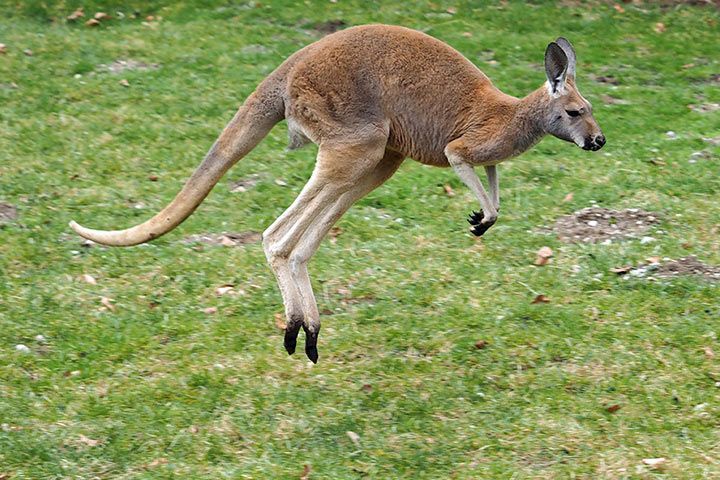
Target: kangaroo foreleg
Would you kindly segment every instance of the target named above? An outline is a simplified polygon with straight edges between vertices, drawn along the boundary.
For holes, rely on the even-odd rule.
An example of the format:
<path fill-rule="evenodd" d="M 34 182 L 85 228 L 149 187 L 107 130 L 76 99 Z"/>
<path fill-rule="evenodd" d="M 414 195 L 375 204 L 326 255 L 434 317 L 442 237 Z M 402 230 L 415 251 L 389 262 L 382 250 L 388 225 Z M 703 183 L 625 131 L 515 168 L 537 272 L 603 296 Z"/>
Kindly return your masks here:
<path fill-rule="evenodd" d="M 493 203 L 493 201 L 486 191 L 474 170 L 473 166 L 458 155 L 451 153 L 447 155 L 450 164 L 459 177 L 468 187 L 474 193 L 480 204 L 481 208 L 481 212 L 473 212 L 468 220 L 471 225 L 470 231 L 477 236 L 483 235 L 495 222 L 497 218 L 497 210 Z"/>
<path fill-rule="evenodd" d="M 500 199 L 499 194 L 499 185 L 498 174 L 496 165 L 490 165 L 484 167 L 488 180 L 488 184 L 490 197 L 497 212 L 499 212 Z"/>

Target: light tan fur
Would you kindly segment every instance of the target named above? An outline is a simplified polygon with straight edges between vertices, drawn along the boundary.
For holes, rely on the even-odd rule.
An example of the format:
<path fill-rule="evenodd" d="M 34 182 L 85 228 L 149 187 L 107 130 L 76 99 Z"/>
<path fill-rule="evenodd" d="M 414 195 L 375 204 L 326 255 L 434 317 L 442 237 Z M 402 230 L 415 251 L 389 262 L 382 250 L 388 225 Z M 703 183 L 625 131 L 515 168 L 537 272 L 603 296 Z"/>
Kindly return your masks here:
<path fill-rule="evenodd" d="M 503 93 L 472 63 L 446 44 L 423 33 L 396 26 L 370 25 L 351 28 L 328 36 L 296 52 L 262 82 L 235 115 L 180 193 L 166 208 L 145 223 L 120 231 L 95 231 L 71 222 L 72 228 L 83 237 L 107 245 L 126 246 L 146 242 L 167 233 L 190 215 L 230 167 L 254 148 L 278 121 L 287 119 L 292 149 L 312 141 L 319 146 L 314 173 L 295 201 L 263 234 L 263 247 L 281 290 L 287 317 L 285 348 L 293 354 L 299 329 L 306 331 L 306 354 L 314 363 L 318 357 L 316 343 L 321 324 L 306 265 L 331 227 L 351 205 L 391 177 L 406 157 L 428 165 L 453 168 L 478 198 L 482 212 L 471 215 L 472 232 L 480 236 L 496 221 L 499 204 L 497 164 L 526 150 L 548 133 L 596 151 L 605 141 L 587 103 L 575 86 L 575 55 L 568 41 L 560 38 L 548 46 L 545 57 L 547 83 L 521 100 Z M 489 194 L 473 170 L 483 165 L 488 178 Z"/>

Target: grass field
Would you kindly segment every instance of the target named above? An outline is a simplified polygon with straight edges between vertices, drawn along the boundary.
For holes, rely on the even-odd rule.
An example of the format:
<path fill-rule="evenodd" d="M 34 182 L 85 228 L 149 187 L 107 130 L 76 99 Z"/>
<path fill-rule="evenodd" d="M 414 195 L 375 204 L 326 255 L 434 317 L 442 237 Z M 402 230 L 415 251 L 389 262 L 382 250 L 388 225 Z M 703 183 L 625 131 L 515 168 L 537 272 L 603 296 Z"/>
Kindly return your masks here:
<path fill-rule="evenodd" d="M 18 215 L 0 226 L 0 479 L 90 478 L 521 479 L 701 479 L 720 478 L 720 284 L 693 277 L 654 281 L 620 276 L 609 270 L 654 256 L 676 258 L 692 255 L 711 265 L 720 265 L 720 154 L 709 140 L 720 136 L 719 11 L 714 7 L 590 3 L 448 2 L 240 2 L 205 0 L 194 3 L 98 2 L 3 2 L 0 33 L 6 52 L 0 55 L 0 202 L 16 206 Z M 569 37 L 577 49 L 579 90 L 591 101 L 609 144 L 597 154 L 551 138 L 500 167 L 502 210 L 497 224 L 480 240 L 469 235 L 465 218 L 476 202 L 452 171 L 406 162 L 396 176 L 349 211 L 310 265 L 323 319 L 319 364 L 285 353 L 275 317 L 282 309 L 280 296 L 259 243 L 230 247 L 184 241 L 189 235 L 262 231 L 289 205 L 312 171 L 315 148 L 287 152 L 284 123 L 225 177 L 194 215 L 174 232 L 151 244 L 124 250 L 83 246 L 66 225 L 71 218 L 94 228 L 125 227 L 151 216 L 172 198 L 240 104 L 260 80 L 297 49 L 317 39 L 340 19 L 346 26 L 381 21 L 420 29 L 451 44 L 479 66 L 505 92 L 521 97 L 543 83 L 543 47 L 560 34 Z M 559 217 L 595 204 L 613 209 L 640 208 L 657 213 L 662 222 L 646 234 L 655 241 L 630 240 L 609 244 L 563 244 L 549 229 Z M 554 250 L 552 262 L 540 268 L 532 264 L 540 246 Z M 99 10 L 114 17 L 91 29 L 83 23 Z M 136 68 L 113 74 L 104 66 L 129 59 Z M 64 18 L 83 4 L 86 16 L 73 25 Z M 245 192 L 232 192 L 232 183 L 252 179 Z M 231 293 L 216 294 L 222 285 L 234 285 Z M 541 293 L 550 303 L 530 303 Z"/>

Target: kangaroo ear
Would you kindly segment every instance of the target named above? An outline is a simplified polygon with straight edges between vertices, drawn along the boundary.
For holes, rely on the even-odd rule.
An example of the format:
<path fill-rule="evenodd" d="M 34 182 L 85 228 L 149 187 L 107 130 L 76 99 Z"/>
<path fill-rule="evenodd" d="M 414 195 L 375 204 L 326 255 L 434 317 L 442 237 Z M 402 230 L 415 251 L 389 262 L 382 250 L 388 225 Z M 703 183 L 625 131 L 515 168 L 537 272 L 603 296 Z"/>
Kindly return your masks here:
<path fill-rule="evenodd" d="M 548 46 L 545 52 L 545 68 L 547 77 L 551 91 L 554 94 L 558 92 L 565 84 L 568 68 L 568 58 L 561 47 L 557 43 L 553 42 L 548 45 Z"/>
<path fill-rule="evenodd" d="M 567 75 L 573 78 L 575 77 L 576 65 L 576 55 L 574 49 L 571 44 L 567 39 L 563 37 L 559 37 L 555 42 L 559 45 L 568 58 L 568 66 Z"/>

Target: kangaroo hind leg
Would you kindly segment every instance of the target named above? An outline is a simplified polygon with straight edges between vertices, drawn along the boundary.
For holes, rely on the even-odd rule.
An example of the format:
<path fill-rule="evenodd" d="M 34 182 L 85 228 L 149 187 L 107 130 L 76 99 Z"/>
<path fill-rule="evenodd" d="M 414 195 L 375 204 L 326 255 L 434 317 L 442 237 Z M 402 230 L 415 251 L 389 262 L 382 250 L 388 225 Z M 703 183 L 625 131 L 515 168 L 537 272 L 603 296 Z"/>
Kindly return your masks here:
<path fill-rule="evenodd" d="M 381 162 L 364 178 L 344 193 L 324 212 L 313 220 L 295 246 L 290 254 L 291 274 L 303 298 L 308 300 L 306 307 L 304 328 L 306 335 L 306 354 L 311 360 L 316 361 L 318 357 L 317 346 L 317 340 L 320 329 L 320 323 L 319 314 L 311 284 L 307 264 L 319 247 L 321 242 L 331 228 L 353 204 L 386 181 L 397 169 L 403 161 L 403 157 L 395 153 L 388 153 L 383 158 Z"/>
<path fill-rule="evenodd" d="M 352 203 L 343 208 L 338 207 L 347 201 L 349 192 L 369 182 L 379 164 L 383 160 L 386 138 L 375 138 L 365 142 L 352 144 L 322 145 L 318 154 L 317 164 L 310 180 L 294 203 L 265 231 L 263 240 L 266 256 L 277 278 L 286 310 L 287 326 L 285 334 L 285 347 L 290 355 L 295 351 L 297 335 L 301 326 L 306 333 L 306 354 L 315 363 L 318 357 L 316 345 L 319 328 L 319 313 L 306 269 L 307 262 L 317 247 L 301 256 L 293 253 L 301 244 L 318 243 L 336 220 Z M 338 209 L 342 210 L 326 229 L 316 225 L 326 225 L 322 220 L 330 217 Z"/>

